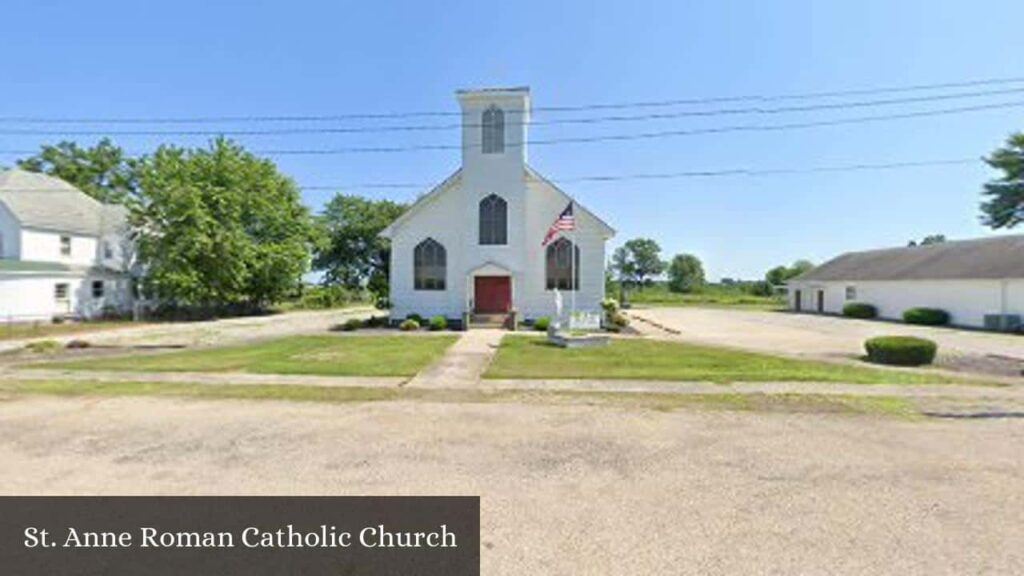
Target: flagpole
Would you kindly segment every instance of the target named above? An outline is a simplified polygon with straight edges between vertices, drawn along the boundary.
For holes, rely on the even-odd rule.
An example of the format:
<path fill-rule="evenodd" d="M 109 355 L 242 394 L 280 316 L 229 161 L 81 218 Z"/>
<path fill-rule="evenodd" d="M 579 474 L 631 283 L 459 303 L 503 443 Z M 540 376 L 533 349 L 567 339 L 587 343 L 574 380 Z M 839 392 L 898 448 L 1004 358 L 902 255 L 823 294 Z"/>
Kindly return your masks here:
<path fill-rule="evenodd" d="M 569 321 L 571 331 L 573 328 L 572 322 L 575 316 L 576 308 L 576 293 L 579 288 L 577 280 L 577 271 L 576 266 L 577 252 L 578 248 L 576 242 L 576 235 L 578 223 L 575 212 L 574 200 L 571 200 L 571 204 L 573 217 L 573 223 L 570 252 L 571 266 L 571 273 L 570 284 L 572 288 L 572 296 L 570 322 Z"/>

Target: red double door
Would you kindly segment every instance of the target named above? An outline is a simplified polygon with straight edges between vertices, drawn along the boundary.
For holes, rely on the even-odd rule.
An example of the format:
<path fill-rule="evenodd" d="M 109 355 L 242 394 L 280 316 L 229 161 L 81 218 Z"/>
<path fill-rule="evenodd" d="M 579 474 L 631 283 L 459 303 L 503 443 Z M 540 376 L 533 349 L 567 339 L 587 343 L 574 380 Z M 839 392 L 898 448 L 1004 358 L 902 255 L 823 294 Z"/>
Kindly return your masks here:
<path fill-rule="evenodd" d="M 475 286 L 475 313 L 489 314 L 508 313 L 511 309 L 512 294 L 511 287 L 511 278 L 507 276 L 478 276 L 474 278 Z"/>

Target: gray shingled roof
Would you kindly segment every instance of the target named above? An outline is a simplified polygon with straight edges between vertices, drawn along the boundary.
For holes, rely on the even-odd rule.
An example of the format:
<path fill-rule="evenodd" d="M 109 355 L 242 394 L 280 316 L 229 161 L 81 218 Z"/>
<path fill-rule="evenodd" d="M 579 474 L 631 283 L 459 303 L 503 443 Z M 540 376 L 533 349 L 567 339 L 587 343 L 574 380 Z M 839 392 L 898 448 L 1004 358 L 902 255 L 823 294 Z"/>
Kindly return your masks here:
<path fill-rule="evenodd" d="M 66 182 L 52 176 L 15 169 L 0 172 L 0 201 L 23 226 L 63 232 L 100 236 L 123 225 L 126 220 L 127 212 L 123 206 L 104 205 Z"/>
<path fill-rule="evenodd" d="M 947 242 L 931 245 L 846 253 L 817 267 L 795 279 L 795 281 L 906 280 L 969 279 L 991 279 L 1024 278 L 1024 234 L 989 238 Z"/>

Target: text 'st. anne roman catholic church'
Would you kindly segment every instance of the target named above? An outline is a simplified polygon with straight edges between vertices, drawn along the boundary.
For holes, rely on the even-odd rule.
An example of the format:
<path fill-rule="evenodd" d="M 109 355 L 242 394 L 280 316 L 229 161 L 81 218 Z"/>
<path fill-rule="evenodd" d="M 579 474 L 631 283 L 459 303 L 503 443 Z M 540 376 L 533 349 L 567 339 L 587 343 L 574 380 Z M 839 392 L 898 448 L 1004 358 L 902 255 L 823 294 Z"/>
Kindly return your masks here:
<path fill-rule="evenodd" d="M 392 317 L 398 319 L 414 313 L 426 317 L 441 315 L 457 321 L 469 315 L 506 315 L 514 310 L 523 320 L 556 315 L 556 288 L 565 303 L 563 315 L 572 307 L 581 312 L 598 313 L 604 296 L 605 245 L 616 231 L 534 170 L 527 163 L 530 94 L 528 88 L 461 90 L 457 94 L 462 110 L 462 166 L 382 232 L 392 243 L 390 278 Z M 574 230 L 552 230 L 561 215 Z"/>

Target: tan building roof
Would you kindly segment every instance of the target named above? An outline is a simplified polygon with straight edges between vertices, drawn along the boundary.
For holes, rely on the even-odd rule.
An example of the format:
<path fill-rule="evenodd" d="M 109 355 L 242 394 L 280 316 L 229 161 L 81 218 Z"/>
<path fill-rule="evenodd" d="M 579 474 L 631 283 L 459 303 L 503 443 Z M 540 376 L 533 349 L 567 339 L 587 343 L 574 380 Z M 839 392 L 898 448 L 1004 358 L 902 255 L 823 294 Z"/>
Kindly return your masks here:
<path fill-rule="evenodd" d="M 1024 278 L 1024 235 L 1007 235 L 997 237 L 958 241 L 951 241 L 929 245 L 846 253 L 825 263 L 794 279 L 796 281 L 867 281 L 963 279 L 995 279 Z"/>

